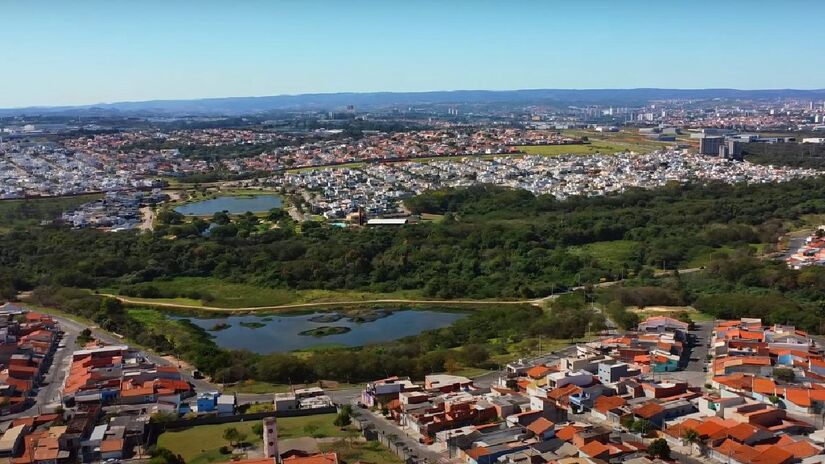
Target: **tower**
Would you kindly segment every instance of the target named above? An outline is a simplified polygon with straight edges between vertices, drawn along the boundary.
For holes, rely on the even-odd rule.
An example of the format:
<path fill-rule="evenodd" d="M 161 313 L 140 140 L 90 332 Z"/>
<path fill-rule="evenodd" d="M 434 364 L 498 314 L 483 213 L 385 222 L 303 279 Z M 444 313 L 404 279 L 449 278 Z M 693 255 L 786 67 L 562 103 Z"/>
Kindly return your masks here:
<path fill-rule="evenodd" d="M 268 458 L 274 458 L 276 463 L 280 463 L 280 457 L 278 449 L 278 438 L 276 421 L 276 417 L 268 417 L 263 419 L 263 441 L 265 445 L 265 456 Z"/>

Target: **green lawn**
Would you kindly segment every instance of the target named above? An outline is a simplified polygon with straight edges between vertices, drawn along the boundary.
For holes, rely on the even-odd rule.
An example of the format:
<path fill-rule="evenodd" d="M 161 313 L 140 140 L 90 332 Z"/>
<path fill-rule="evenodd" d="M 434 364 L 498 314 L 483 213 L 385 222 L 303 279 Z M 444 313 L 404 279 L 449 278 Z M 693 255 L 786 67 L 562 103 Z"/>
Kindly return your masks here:
<path fill-rule="evenodd" d="M 259 421 L 248 421 L 214 425 L 205 425 L 174 430 L 163 433 L 158 439 L 158 445 L 182 456 L 187 464 L 204 464 L 229 461 L 230 456 L 220 454 L 219 448 L 228 444 L 223 438 L 223 433 L 226 428 L 232 427 L 247 435 L 246 441 L 253 447 L 261 446 L 262 436 L 255 436 L 252 432 L 252 427 Z M 277 419 L 278 437 L 284 439 L 308 436 L 310 433 L 317 438 L 326 437 L 343 437 L 348 433 L 333 425 L 336 414 L 319 415 Z"/>
<path fill-rule="evenodd" d="M 595 242 L 580 246 L 570 248 L 571 253 L 576 254 L 580 256 L 585 255 L 592 257 L 605 266 L 618 269 L 640 252 L 640 246 L 639 242 L 626 240 Z"/>

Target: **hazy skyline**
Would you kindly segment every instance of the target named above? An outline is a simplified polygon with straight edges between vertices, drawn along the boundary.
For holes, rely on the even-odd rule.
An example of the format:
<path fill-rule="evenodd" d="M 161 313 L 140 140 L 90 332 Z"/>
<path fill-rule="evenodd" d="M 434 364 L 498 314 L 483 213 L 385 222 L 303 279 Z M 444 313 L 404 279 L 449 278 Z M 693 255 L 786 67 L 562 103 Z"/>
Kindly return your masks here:
<path fill-rule="evenodd" d="M 179 1 L 175 2 L 45 1 L 4 1 L 0 10 L 3 69 L 0 73 L 0 107 L 49 106 L 105 102 L 333 92 L 410 91 L 470 89 L 585 88 L 821 88 L 825 87 L 825 57 L 817 35 L 825 8 L 825 2 L 809 1 L 756 2 L 752 1 L 583 1 L 573 2 L 521 1 L 382 2 L 378 1 Z"/>

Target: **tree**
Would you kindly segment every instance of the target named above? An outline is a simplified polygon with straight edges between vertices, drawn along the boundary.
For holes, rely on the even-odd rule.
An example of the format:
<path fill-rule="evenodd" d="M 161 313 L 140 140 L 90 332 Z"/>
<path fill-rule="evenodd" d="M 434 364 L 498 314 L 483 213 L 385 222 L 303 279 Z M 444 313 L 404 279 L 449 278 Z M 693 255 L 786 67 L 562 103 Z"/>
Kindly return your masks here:
<path fill-rule="evenodd" d="M 238 441 L 240 441 L 241 433 L 234 427 L 227 427 L 223 432 L 223 437 L 231 446 L 235 446 Z"/>
<path fill-rule="evenodd" d="M 795 374 L 793 370 L 789 368 L 774 368 L 773 371 L 773 377 L 781 381 L 788 382 L 788 383 L 793 382 L 795 378 Z"/>
<path fill-rule="evenodd" d="M 336 426 L 342 428 L 347 426 L 351 424 L 351 418 L 352 410 L 350 405 L 343 405 L 333 423 Z"/>
<path fill-rule="evenodd" d="M 444 367 L 448 373 L 454 373 L 460 370 L 461 367 L 457 361 L 451 357 L 447 358 L 444 362 Z"/>
<path fill-rule="evenodd" d="M 700 435 L 696 430 L 691 428 L 692 429 L 687 429 L 683 432 L 682 437 L 684 441 L 690 445 L 690 453 L 692 456 L 693 449 L 693 445 L 700 440 Z"/>
<path fill-rule="evenodd" d="M 670 455 L 671 451 L 666 439 L 660 438 L 653 441 L 648 447 L 647 452 L 650 457 L 663 459 L 665 460 L 670 459 Z"/>
<path fill-rule="evenodd" d="M 184 459 L 180 455 L 176 455 L 172 452 L 166 448 L 158 447 L 151 451 L 151 458 L 149 461 L 150 464 L 185 464 Z"/>
<path fill-rule="evenodd" d="M 634 421 L 631 427 L 632 431 L 641 435 L 641 436 L 645 436 L 651 431 L 652 427 L 651 423 L 647 420 L 643 419 L 639 419 Z"/>
<path fill-rule="evenodd" d="M 178 419 L 178 415 L 176 413 L 165 411 L 158 411 L 150 416 L 150 423 L 159 423 L 163 424 L 174 421 L 174 420 Z"/>
<path fill-rule="evenodd" d="M 214 213 L 212 217 L 211 222 L 221 225 L 226 225 L 230 223 L 231 219 L 227 211 L 220 211 Z"/>
<path fill-rule="evenodd" d="M 632 427 L 635 420 L 634 419 L 632 415 L 628 415 L 623 417 L 620 419 L 620 425 L 621 425 L 626 429 L 630 430 Z"/>

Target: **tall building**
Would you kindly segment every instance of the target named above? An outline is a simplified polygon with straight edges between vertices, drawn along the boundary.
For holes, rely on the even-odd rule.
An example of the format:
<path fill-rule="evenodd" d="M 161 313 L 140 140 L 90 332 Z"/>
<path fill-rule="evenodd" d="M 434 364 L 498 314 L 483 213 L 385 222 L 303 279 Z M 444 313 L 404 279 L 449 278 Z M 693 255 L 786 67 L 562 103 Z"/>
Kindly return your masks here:
<path fill-rule="evenodd" d="M 265 457 L 270 458 L 274 458 L 276 462 L 280 462 L 280 455 L 278 449 L 278 435 L 277 431 L 276 418 L 273 417 L 263 418 L 263 441 L 265 445 Z"/>
<path fill-rule="evenodd" d="M 731 159 L 740 160 L 742 159 L 742 150 L 743 146 L 741 142 L 733 140 L 729 140 L 726 145 L 727 151 L 727 158 Z"/>
<path fill-rule="evenodd" d="M 703 155 L 714 156 L 718 156 L 720 152 L 720 148 L 724 146 L 724 137 L 709 137 L 707 136 L 700 139 L 699 153 Z"/>

